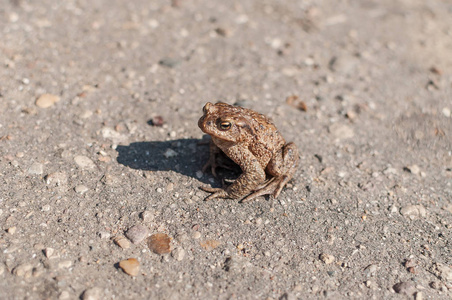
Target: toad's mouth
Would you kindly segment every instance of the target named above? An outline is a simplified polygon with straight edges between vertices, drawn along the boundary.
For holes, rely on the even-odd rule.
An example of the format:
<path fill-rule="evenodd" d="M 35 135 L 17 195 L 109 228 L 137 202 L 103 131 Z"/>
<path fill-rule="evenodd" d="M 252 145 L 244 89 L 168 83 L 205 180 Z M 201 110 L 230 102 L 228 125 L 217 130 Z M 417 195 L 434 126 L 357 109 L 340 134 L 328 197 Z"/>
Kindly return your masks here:
<path fill-rule="evenodd" d="M 198 126 L 203 132 L 205 127 L 205 126 L 204 122 L 206 117 L 204 114 L 198 121 Z"/>

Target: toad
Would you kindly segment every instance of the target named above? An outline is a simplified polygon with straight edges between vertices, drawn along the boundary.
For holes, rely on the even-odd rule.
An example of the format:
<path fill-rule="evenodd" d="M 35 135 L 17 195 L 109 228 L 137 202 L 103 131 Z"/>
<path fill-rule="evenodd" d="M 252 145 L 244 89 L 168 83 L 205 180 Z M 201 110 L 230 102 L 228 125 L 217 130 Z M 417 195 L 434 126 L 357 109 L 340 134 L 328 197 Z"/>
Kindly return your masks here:
<path fill-rule="evenodd" d="M 294 143 L 286 143 L 283 137 L 269 118 L 252 110 L 219 102 L 215 104 L 208 102 L 203 108 L 203 116 L 198 120 L 198 125 L 203 132 L 211 136 L 210 157 L 203 169 L 203 172 L 210 167 L 212 174 L 216 177 L 216 167 L 223 167 L 218 157 L 224 154 L 241 168 L 242 174 L 230 185 L 225 188 L 200 187 L 205 191 L 213 193 L 205 199 L 210 200 L 217 198 L 242 199 L 248 201 L 263 195 L 272 195 L 275 199 L 279 195 L 282 189 L 293 176 L 298 165 L 299 159 L 298 149 Z"/>

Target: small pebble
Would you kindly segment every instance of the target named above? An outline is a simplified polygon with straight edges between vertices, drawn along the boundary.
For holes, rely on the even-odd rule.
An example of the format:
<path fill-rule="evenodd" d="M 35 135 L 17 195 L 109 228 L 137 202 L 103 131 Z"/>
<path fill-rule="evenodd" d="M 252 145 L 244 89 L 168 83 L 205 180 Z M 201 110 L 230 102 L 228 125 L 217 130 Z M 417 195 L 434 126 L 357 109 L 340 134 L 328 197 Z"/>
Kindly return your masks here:
<path fill-rule="evenodd" d="M 47 108 L 52 106 L 56 103 L 60 101 L 60 97 L 56 95 L 48 94 L 43 94 L 37 99 L 35 104 L 39 107 L 42 108 Z"/>
<path fill-rule="evenodd" d="M 173 150 L 169 148 L 168 148 L 163 155 L 167 158 L 171 158 L 176 156 L 178 155 L 177 152 L 176 152 Z"/>
<path fill-rule="evenodd" d="M 71 299 L 72 298 L 70 293 L 67 291 L 62 291 L 60 294 L 58 299 L 61 300 Z"/>
<path fill-rule="evenodd" d="M 90 118 L 93 114 L 93 112 L 91 111 L 88 110 L 84 111 L 81 115 L 80 113 L 80 118 L 85 119 Z"/>
<path fill-rule="evenodd" d="M 121 133 L 117 131 L 112 128 L 108 127 L 105 127 L 101 129 L 101 133 L 103 138 L 110 140 L 115 144 L 116 144 L 127 141 L 128 138 L 127 135 Z"/>
<path fill-rule="evenodd" d="M 181 61 L 179 59 L 173 58 L 168 58 L 168 57 L 160 60 L 159 63 L 161 65 L 169 68 L 173 68 L 177 66 Z"/>
<path fill-rule="evenodd" d="M 144 240 L 147 236 L 148 234 L 148 230 L 145 226 L 139 225 L 135 225 L 128 230 L 125 235 L 133 244 L 138 244 Z"/>
<path fill-rule="evenodd" d="M 46 212 L 50 211 L 51 207 L 50 205 L 45 205 L 41 207 L 41 211 Z"/>
<path fill-rule="evenodd" d="M 182 248 L 176 248 L 172 253 L 173 258 L 174 258 L 178 261 L 182 261 L 184 259 L 186 251 Z"/>
<path fill-rule="evenodd" d="M 155 118 L 154 116 L 150 122 L 153 126 L 160 127 L 164 125 L 165 123 L 163 117 L 159 116 L 155 116 Z"/>
<path fill-rule="evenodd" d="M 205 241 L 201 241 L 200 243 L 201 247 L 205 249 L 207 251 L 211 251 L 216 248 L 220 245 L 221 245 L 221 242 L 217 240 L 207 240 Z"/>
<path fill-rule="evenodd" d="M 49 248 L 45 248 L 44 251 L 45 256 L 50 259 L 50 258 L 55 257 L 54 254 L 55 254 L 55 250 L 53 248 L 47 247 Z"/>
<path fill-rule="evenodd" d="M 224 37 L 229 35 L 229 31 L 227 29 L 220 27 L 219 27 L 215 29 L 215 32 L 220 36 Z"/>
<path fill-rule="evenodd" d="M 140 215 L 141 219 L 145 222 L 147 223 L 150 222 L 154 221 L 155 217 L 155 213 L 151 211 L 147 210 L 145 211 L 143 211 Z"/>
<path fill-rule="evenodd" d="M 167 234 L 163 233 L 157 233 L 152 235 L 151 235 L 147 241 L 148 247 L 151 251 L 157 254 L 163 254 L 170 253 L 171 249 L 170 245 L 171 239 Z"/>
<path fill-rule="evenodd" d="M 128 258 L 130 259 L 124 260 L 119 262 L 119 267 L 127 274 L 131 276 L 137 276 L 139 273 L 140 268 L 140 264 L 137 259 L 133 258 Z"/>
<path fill-rule="evenodd" d="M 346 112 L 346 117 L 350 120 L 352 121 L 356 119 L 357 117 L 357 113 L 353 110 L 351 109 Z"/>
<path fill-rule="evenodd" d="M 130 242 L 126 238 L 122 236 L 118 236 L 113 239 L 114 243 L 123 249 L 127 249 L 130 248 Z"/>
<path fill-rule="evenodd" d="M 451 117 L 451 110 L 448 108 L 446 107 L 442 109 L 442 114 L 446 117 Z"/>
<path fill-rule="evenodd" d="M 62 261 L 58 263 L 58 268 L 61 269 L 70 268 L 72 265 L 72 261 L 70 260 L 65 260 L 67 261 Z"/>
<path fill-rule="evenodd" d="M 402 282 L 395 284 L 393 287 L 394 291 L 399 294 L 403 294 L 407 296 L 412 296 L 416 291 L 414 284 L 415 283 L 409 282 Z"/>
<path fill-rule="evenodd" d="M 110 232 L 104 231 L 100 231 L 102 232 L 98 232 L 98 236 L 102 239 L 109 239 L 111 235 Z"/>
<path fill-rule="evenodd" d="M 148 22 L 148 25 L 152 28 L 154 29 L 158 27 L 159 25 L 159 24 L 158 20 L 154 19 L 150 19 Z"/>
<path fill-rule="evenodd" d="M 374 264 L 372 264 L 368 266 L 364 269 L 364 273 L 365 273 L 367 277 L 374 276 L 376 273 L 378 269 L 378 265 Z"/>
<path fill-rule="evenodd" d="M 88 187 L 87 187 L 84 185 L 77 185 L 74 190 L 75 190 L 75 192 L 79 194 L 83 194 L 87 192 L 89 190 Z"/>
<path fill-rule="evenodd" d="M 434 263 L 430 270 L 432 273 L 440 279 L 446 281 L 452 281 L 452 268 L 444 264 L 436 263 Z"/>
<path fill-rule="evenodd" d="M 417 265 L 415 261 L 412 259 L 407 259 L 404 264 L 404 265 L 406 268 L 415 267 Z"/>
<path fill-rule="evenodd" d="M 420 292 L 416 292 L 414 296 L 414 299 L 417 300 L 423 300 L 423 293 L 419 291 Z"/>
<path fill-rule="evenodd" d="M 418 175 L 420 173 L 420 169 L 419 166 L 415 165 L 413 165 L 405 167 L 405 170 L 415 175 Z"/>
<path fill-rule="evenodd" d="M 397 169 L 396 169 L 392 167 L 390 167 L 386 168 L 384 171 L 383 169 L 383 174 L 386 175 L 397 175 Z"/>
<path fill-rule="evenodd" d="M 98 300 L 103 299 L 103 290 L 99 287 L 93 287 L 84 291 L 81 297 L 82 300 Z"/>
<path fill-rule="evenodd" d="M 390 212 L 393 213 L 399 212 L 398 211 L 398 210 L 397 206 L 393 205 L 390 207 Z"/>
<path fill-rule="evenodd" d="M 37 243 L 33 245 L 33 248 L 36 250 L 42 250 L 46 247 L 43 246 L 45 245 L 41 243 Z"/>
<path fill-rule="evenodd" d="M 23 263 L 25 264 L 21 264 L 15 267 L 12 272 L 15 276 L 24 277 L 30 277 L 32 274 L 33 267 L 31 264 Z"/>
<path fill-rule="evenodd" d="M 201 233 L 198 231 L 194 231 L 192 235 L 193 239 L 197 239 L 201 238 Z"/>
<path fill-rule="evenodd" d="M 340 140 L 347 139 L 354 137 L 354 132 L 352 128 L 344 124 L 336 123 L 335 123 L 329 127 L 329 132 L 335 137 Z"/>
<path fill-rule="evenodd" d="M 401 215 L 402 215 L 411 219 L 414 219 L 418 217 L 425 217 L 426 215 L 426 210 L 424 206 L 420 205 L 410 205 L 403 207 L 400 211 Z"/>
<path fill-rule="evenodd" d="M 324 253 L 321 253 L 319 257 L 321 261 L 322 261 L 326 264 L 330 264 L 334 262 L 335 258 L 334 256 Z"/>
<path fill-rule="evenodd" d="M 8 233 L 12 235 L 16 233 L 17 229 L 16 226 L 14 226 L 7 229 L 7 231 Z"/>
<path fill-rule="evenodd" d="M 79 155 L 80 156 L 75 156 L 74 159 L 75 163 L 82 169 L 87 169 L 85 170 L 93 169 L 96 167 L 95 163 L 89 158 L 88 157 Z"/>
<path fill-rule="evenodd" d="M 430 286 L 430 287 L 436 290 L 441 290 L 443 285 L 442 284 L 441 282 L 437 281 L 433 281 L 429 284 Z"/>
<path fill-rule="evenodd" d="M 37 163 L 33 163 L 28 170 L 28 173 L 32 175 L 41 175 L 43 173 L 44 169 L 44 168 L 43 164 Z"/>
<path fill-rule="evenodd" d="M 56 173 L 51 173 L 45 176 L 45 178 L 44 178 L 47 185 L 58 186 L 62 186 L 66 184 L 67 184 L 68 178 L 67 179 L 67 174 L 63 172 L 54 172 Z"/>
<path fill-rule="evenodd" d="M 17 22 L 19 19 L 19 15 L 17 13 L 13 12 L 9 14 L 9 21 L 13 23 Z"/>

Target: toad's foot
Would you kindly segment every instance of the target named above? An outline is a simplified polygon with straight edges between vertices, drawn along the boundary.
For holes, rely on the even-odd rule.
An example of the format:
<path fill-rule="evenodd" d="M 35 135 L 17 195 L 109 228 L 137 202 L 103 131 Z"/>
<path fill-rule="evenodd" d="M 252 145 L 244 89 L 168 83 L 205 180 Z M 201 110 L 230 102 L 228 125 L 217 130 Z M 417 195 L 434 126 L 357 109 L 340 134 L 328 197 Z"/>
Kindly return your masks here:
<path fill-rule="evenodd" d="M 265 185 L 259 187 L 256 191 L 249 195 L 240 202 L 243 202 L 241 203 L 250 201 L 260 196 L 267 195 L 272 195 L 276 199 L 279 195 L 282 189 L 287 183 L 291 178 L 291 176 L 288 176 L 284 175 L 279 177 L 275 177 L 266 182 Z"/>
<path fill-rule="evenodd" d="M 207 201 L 212 200 L 218 198 L 229 198 L 228 193 L 224 190 L 226 189 L 218 188 L 204 187 L 200 187 L 201 190 L 208 192 L 213 193 L 213 194 L 209 196 L 204 200 Z"/>

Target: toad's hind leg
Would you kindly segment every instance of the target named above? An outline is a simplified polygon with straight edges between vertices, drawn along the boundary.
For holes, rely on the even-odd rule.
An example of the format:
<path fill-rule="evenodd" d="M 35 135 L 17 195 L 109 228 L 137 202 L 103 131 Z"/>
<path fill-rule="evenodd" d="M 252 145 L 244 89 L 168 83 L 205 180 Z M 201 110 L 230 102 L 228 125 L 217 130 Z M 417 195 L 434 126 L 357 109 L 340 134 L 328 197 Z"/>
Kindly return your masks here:
<path fill-rule="evenodd" d="M 263 195 L 271 194 L 275 198 L 277 198 L 283 188 L 293 176 L 297 168 L 299 161 L 299 156 L 298 149 L 295 144 L 291 143 L 287 143 L 285 147 L 281 149 L 279 153 L 271 160 L 266 169 L 267 173 L 275 177 L 268 181 L 262 186 L 257 189 L 251 194 L 242 200 L 242 202 L 249 201 Z"/>

